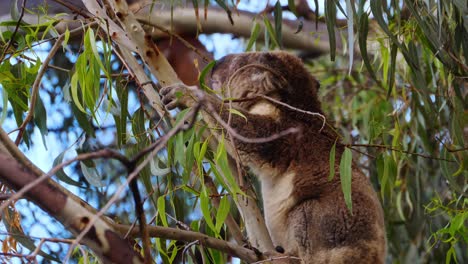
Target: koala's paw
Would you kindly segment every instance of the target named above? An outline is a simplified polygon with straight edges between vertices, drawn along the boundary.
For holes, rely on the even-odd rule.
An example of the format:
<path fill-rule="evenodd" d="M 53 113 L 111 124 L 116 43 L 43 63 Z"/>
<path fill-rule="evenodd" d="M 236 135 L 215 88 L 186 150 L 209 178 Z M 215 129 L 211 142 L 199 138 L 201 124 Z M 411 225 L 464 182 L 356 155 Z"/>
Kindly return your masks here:
<path fill-rule="evenodd" d="M 176 108 L 180 106 L 189 107 L 193 105 L 195 101 L 194 92 L 198 88 L 180 83 L 164 87 L 160 90 L 161 99 L 163 104 L 165 105 L 166 109 L 171 110 Z"/>

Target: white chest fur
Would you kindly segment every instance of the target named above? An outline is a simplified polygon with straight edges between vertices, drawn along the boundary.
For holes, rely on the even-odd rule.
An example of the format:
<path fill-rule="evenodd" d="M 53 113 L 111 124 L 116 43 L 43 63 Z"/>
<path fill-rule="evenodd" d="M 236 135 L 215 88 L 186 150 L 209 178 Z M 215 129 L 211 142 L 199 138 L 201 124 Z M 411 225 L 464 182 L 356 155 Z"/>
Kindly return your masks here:
<path fill-rule="evenodd" d="M 275 175 L 264 171 L 259 173 L 265 175 L 259 175 L 261 182 L 263 200 L 266 223 L 274 244 L 277 246 L 281 246 L 288 252 L 288 247 L 292 246 L 294 240 L 290 238 L 289 229 L 290 228 L 287 221 L 288 213 L 294 204 L 293 191 L 293 179 L 296 173 L 290 173 L 282 175 Z"/>
<path fill-rule="evenodd" d="M 267 100 L 262 100 L 254 105 L 249 109 L 249 113 L 254 114 L 265 116 L 268 116 L 272 118 L 277 119 L 279 116 L 279 109 L 269 102 L 265 101 Z"/>

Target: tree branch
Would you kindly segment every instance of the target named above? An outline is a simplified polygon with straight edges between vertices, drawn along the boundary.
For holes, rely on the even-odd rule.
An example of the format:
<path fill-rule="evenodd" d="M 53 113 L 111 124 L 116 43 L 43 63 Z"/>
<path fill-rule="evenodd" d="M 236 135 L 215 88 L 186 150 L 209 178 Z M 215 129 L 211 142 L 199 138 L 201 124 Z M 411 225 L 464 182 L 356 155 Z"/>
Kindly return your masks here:
<path fill-rule="evenodd" d="M 83 242 L 93 250 L 104 262 L 125 263 L 142 263 L 141 257 L 138 252 L 134 251 L 130 245 L 117 234 L 107 222 L 100 218 L 95 217 L 94 212 L 90 212 L 85 205 L 85 202 L 78 203 L 69 197 L 67 193 L 62 191 L 49 181 L 36 181 L 41 178 L 46 180 L 48 175 L 38 177 L 10 157 L 2 153 L 0 156 L 0 177 L 4 183 L 14 190 L 19 190 L 23 189 L 34 181 L 36 183 L 26 191 L 23 191 L 27 198 L 49 213 L 71 231 L 75 234 L 79 234 L 92 217 L 96 219 L 90 229 L 83 233 L 84 238 Z M 2 212 L 6 205 L 2 204 Z"/>
<path fill-rule="evenodd" d="M 215 249 L 219 250 L 228 254 L 239 258 L 249 263 L 254 262 L 260 260 L 260 258 L 254 251 L 238 245 L 234 243 L 229 242 L 219 239 L 214 238 L 201 233 L 190 231 L 182 230 L 174 228 L 155 226 L 148 227 L 148 231 L 151 237 L 156 237 L 166 239 L 189 242 L 199 241 L 201 245 L 203 245 Z M 131 226 L 119 224 L 115 224 L 114 227 L 122 233 L 129 232 L 131 236 L 136 237 L 139 233 L 139 227 L 136 227 L 131 230 Z"/>

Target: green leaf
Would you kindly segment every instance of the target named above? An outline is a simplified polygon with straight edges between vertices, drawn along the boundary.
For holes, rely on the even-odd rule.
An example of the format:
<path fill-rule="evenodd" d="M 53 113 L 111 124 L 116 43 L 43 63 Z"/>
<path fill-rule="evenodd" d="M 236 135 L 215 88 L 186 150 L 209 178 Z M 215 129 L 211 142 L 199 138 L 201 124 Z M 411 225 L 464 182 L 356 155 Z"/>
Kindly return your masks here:
<path fill-rule="evenodd" d="M 289 9 L 296 17 L 298 16 L 295 2 L 294 0 L 288 0 L 288 5 Z M 319 8 L 317 7 L 316 7 L 317 9 Z"/>
<path fill-rule="evenodd" d="M 169 257 L 167 253 L 166 240 L 164 240 L 160 238 L 156 238 L 156 244 L 158 251 L 158 252 L 160 256 L 163 260 L 163 263 L 170 263 L 169 261 Z"/>
<path fill-rule="evenodd" d="M 188 183 L 195 159 L 195 155 L 199 155 L 199 150 L 195 150 L 195 144 L 199 142 L 198 137 L 193 128 L 192 129 L 193 133 L 191 135 L 189 140 L 185 151 L 186 159 L 183 173 L 182 177 L 183 181 L 183 183 Z"/>
<path fill-rule="evenodd" d="M 66 174 L 62 167 L 61 169 L 57 171 L 55 175 L 59 180 L 71 185 L 79 187 L 83 187 L 81 183 L 74 180 Z M 52 167 L 55 167 L 62 163 L 65 153 L 69 150 L 67 149 L 61 153 L 55 158 L 53 162 Z"/>
<path fill-rule="evenodd" d="M 383 31 L 389 36 L 391 41 L 397 45 L 411 68 L 416 70 L 420 68 L 419 67 L 417 61 L 412 58 L 409 53 L 407 47 L 402 44 L 401 44 L 397 38 L 390 30 L 385 19 L 384 18 L 382 11 L 382 0 L 373 0 L 375 1 L 370 1 L 370 7 L 375 19 Z"/>
<path fill-rule="evenodd" d="M 384 155 L 378 157 L 377 162 L 378 173 L 381 186 L 381 194 L 382 200 L 384 200 L 386 195 L 391 196 L 397 171 L 396 164 L 392 156 L 393 155 Z"/>
<path fill-rule="evenodd" d="M 184 167 L 186 158 L 185 153 L 185 142 L 184 137 L 182 132 L 175 135 L 174 148 L 174 162 L 178 162 L 182 167 L 183 165 Z"/>
<path fill-rule="evenodd" d="M 7 116 L 7 114 L 8 106 L 7 108 L 8 100 L 8 94 L 6 90 L 7 89 L 2 89 L 2 101 L 3 99 L 2 105 L 2 109 L 0 119 L 0 123 L 1 125 Z M 1 79 L 0 81 L 1 83 Z"/>
<path fill-rule="evenodd" d="M 136 138 L 137 142 L 144 142 L 145 134 L 146 130 L 145 129 L 145 123 L 144 110 L 141 106 L 133 113 L 132 120 L 132 132 L 134 137 Z"/>
<path fill-rule="evenodd" d="M 276 34 L 274 29 L 269 20 L 267 16 L 264 16 L 264 24 L 267 30 L 265 31 L 268 32 L 268 35 L 271 39 L 272 40 L 275 47 L 280 47 L 279 43 L 276 37 L 277 34 Z"/>
<path fill-rule="evenodd" d="M 207 87 L 205 83 L 206 79 L 206 75 L 210 73 L 213 67 L 215 66 L 216 62 L 217 61 L 213 60 L 205 66 L 203 70 L 201 72 L 199 78 L 199 82 L 201 89 L 206 89 Z"/>
<path fill-rule="evenodd" d="M 10 15 L 12 19 L 17 21 L 20 20 L 20 14 L 18 6 L 18 0 L 12 0 L 10 3 Z"/>
<path fill-rule="evenodd" d="M 241 117 L 247 122 L 247 118 L 243 113 L 238 110 L 233 108 L 229 108 L 229 112 L 231 112 L 233 114 L 237 115 Z"/>
<path fill-rule="evenodd" d="M 340 165 L 340 177 L 342 189 L 346 205 L 352 215 L 352 199 L 351 194 L 352 172 L 352 153 L 350 149 L 346 147 L 341 158 Z"/>
<path fill-rule="evenodd" d="M 325 12 L 326 24 L 329 37 L 330 49 L 330 58 L 333 62 L 335 60 L 336 50 L 336 44 L 335 29 L 336 11 L 336 7 L 335 0 L 327 0 L 325 4 Z"/>
<path fill-rule="evenodd" d="M 197 166 L 199 171 L 199 175 L 202 176 L 203 174 L 203 163 L 202 163 L 205 156 L 210 138 L 208 137 L 202 144 L 198 154 L 197 161 Z M 198 141 L 197 143 L 199 143 Z"/>
<path fill-rule="evenodd" d="M 363 61 L 369 73 L 374 81 L 379 82 L 376 76 L 373 68 L 370 62 L 370 61 L 367 50 L 367 39 L 368 35 L 369 27 L 368 23 L 369 17 L 367 13 L 363 13 L 360 18 L 359 21 L 358 39 L 359 45 L 360 50 Z"/>
<path fill-rule="evenodd" d="M 159 166 L 160 157 L 159 159 L 158 155 L 155 155 L 150 161 L 150 170 L 152 175 L 157 176 L 163 176 L 167 174 L 171 171 L 171 169 L 170 167 L 162 168 Z"/>
<path fill-rule="evenodd" d="M 225 189 L 231 190 L 229 189 L 232 189 L 228 187 L 225 180 L 220 173 L 217 168 L 216 164 L 215 164 L 211 161 L 209 161 L 210 165 L 210 172 L 212 172 L 215 177 L 216 181 Z"/>
<path fill-rule="evenodd" d="M 47 113 L 43 103 L 42 100 L 39 95 L 36 98 L 35 106 L 34 111 L 34 122 L 38 128 L 41 134 L 43 144 L 46 150 L 47 150 L 46 138 L 44 137 L 48 135 L 47 120 Z"/>
<path fill-rule="evenodd" d="M 318 28 L 319 19 L 318 19 L 320 15 L 319 12 L 319 2 L 318 0 L 314 0 L 315 8 L 315 13 L 314 11 L 315 17 L 315 27 Z M 320 2 L 322 2 L 321 0 Z"/>
<path fill-rule="evenodd" d="M 200 206 L 204 219 L 208 226 L 212 231 L 216 232 L 216 229 L 211 217 L 210 208 L 210 200 L 208 196 L 205 188 L 203 188 L 203 189 L 200 193 Z"/>
<path fill-rule="evenodd" d="M 348 35 L 348 41 L 349 51 L 348 49 L 349 55 L 349 73 L 347 74 L 351 74 L 354 58 L 353 60 L 354 54 L 354 16 L 353 5 L 350 0 L 346 0 L 346 5 L 347 23 L 348 31 L 347 29 Z"/>
<path fill-rule="evenodd" d="M 123 80 L 118 78 L 116 83 L 117 83 L 116 87 L 117 93 L 117 97 L 119 101 L 120 115 L 113 115 L 116 123 L 117 135 L 117 143 L 119 147 L 127 143 L 127 119 L 129 115 L 128 112 L 128 89 L 122 84 Z"/>
<path fill-rule="evenodd" d="M 99 67 L 107 76 L 106 69 L 102 63 L 101 60 L 101 58 L 98 53 L 96 44 L 94 32 L 92 28 L 90 27 L 89 27 L 85 35 L 85 39 L 84 41 L 85 45 L 85 49 L 91 49 L 91 51 L 94 57 L 95 61 L 99 66 Z"/>
<path fill-rule="evenodd" d="M 334 178 L 335 174 L 335 162 L 336 142 L 337 142 L 336 139 L 330 151 L 329 158 L 329 166 L 330 170 L 328 180 L 330 181 Z"/>
<path fill-rule="evenodd" d="M 398 47 L 396 44 L 392 44 L 390 48 L 390 59 L 389 70 L 387 80 L 388 91 L 387 94 L 387 100 L 389 99 L 395 82 L 395 72 L 397 61 L 396 62 L 396 57 L 398 49 Z"/>
<path fill-rule="evenodd" d="M 62 46 L 64 49 L 68 47 L 67 46 L 70 36 L 70 31 L 68 29 L 67 27 L 64 33 L 64 38 L 62 44 Z"/>
<path fill-rule="evenodd" d="M 279 45 L 277 46 L 280 48 L 282 48 L 282 25 L 283 21 L 282 16 L 282 7 L 280 1 L 277 1 L 275 5 L 274 13 L 275 23 L 275 29 L 276 35 L 275 33 L 276 39 Z"/>
<path fill-rule="evenodd" d="M 448 264 L 452 263 L 452 257 L 455 261 L 455 263 L 459 263 L 458 262 L 456 258 L 456 254 L 455 249 L 454 247 L 449 247 L 451 248 L 447 251 L 446 256 L 446 262 L 444 263 Z"/>
<path fill-rule="evenodd" d="M 77 71 L 75 71 L 75 72 L 72 76 L 70 84 L 71 94 L 72 99 L 74 104 L 81 112 L 86 113 L 86 111 L 83 106 L 81 102 L 81 98 L 78 95 L 78 82 L 79 84 L 78 78 L 79 80 Z M 81 57 L 79 57 L 76 64 L 74 65 L 78 64 L 79 58 Z"/>
<path fill-rule="evenodd" d="M 227 195 L 226 197 L 226 195 L 221 198 L 220 204 L 217 211 L 216 218 L 216 224 L 215 229 L 217 233 L 219 233 L 229 213 L 230 209 L 230 202 Z"/>
<path fill-rule="evenodd" d="M 230 9 L 229 9 L 224 0 L 215 0 L 215 1 L 219 6 L 225 10 L 227 14 L 230 21 L 231 25 L 234 25 L 234 22 L 232 18 L 232 13 Z"/>
<path fill-rule="evenodd" d="M 88 136 L 95 138 L 95 132 L 93 127 L 92 122 L 85 113 L 79 110 L 76 104 L 72 104 L 72 111 L 75 118 L 78 122 L 79 126 L 85 131 Z"/>
<path fill-rule="evenodd" d="M 402 195 L 403 191 L 399 191 L 396 198 L 396 205 L 397 211 L 402 221 L 406 221 L 406 219 L 404 215 L 402 204 Z"/>
<path fill-rule="evenodd" d="M 83 174 L 85 178 L 88 182 L 90 184 L 97 187 L 103 187 L 104 185 L 102 177 L 97 170 L 96 167 L 91 167 L 86 165 L 85 162 L 80 161 L 80 167 Z"/>
<path fill-rule="evenodd" d="M 251 51 L 252 48 L 258 38 L 260 31 L 261 28 L 259 23 L 257 22 L 255 22 L 251 30 L 251 32 L 249 40 L 246 46 L 246 51 Z"/>
<path fill-rule="evenodd" d="M 168 225 L 166 214 L 165 203 L 165 196 L 159 196 L 157 200 L 157 211 L 160 219 L 163 225 L 163 226 L 167 227 Z"/>
<path fill-rule="evenodd" d="M 23 232 L 22 228 L 19 228 L 15 225 L 9 225 L 14 221 L 11 219 L 6 219 L 5 215 L 12 216 L 13 216 L 14 212 L 11 208 L 8 208 L 4 211 L 8 210 L 8 213 L 4 212 L 1 219 L 2 219 L 6 229 L 9 232 L 7 233 L 12 235 L 14 239 L 31 252 L 34 252 L 37 248 L 32 239 L 27 235 Z M 38 255 L 39 255 L 49 260 L 55 261 L 58 263 L 62 262 L 56 257 L 58 256 L 48 254 L 43 251 L 44 250 L 39 250 Z"/>
<path fill-rule="evenodd" d="M 238 185 L 230 169 L 229 163 L 227 157 L 227 155 L 224 144 L 224 136 L 223 139 L 218 143 L 218 147 L 215 156 L 215 160 L 216 164 L 220 169 L 228 186 L 228 188 L 231 194 L 233 194 L 233 198 L 236 199 L 236 194 L 241 194 L 245 195 Z"/>

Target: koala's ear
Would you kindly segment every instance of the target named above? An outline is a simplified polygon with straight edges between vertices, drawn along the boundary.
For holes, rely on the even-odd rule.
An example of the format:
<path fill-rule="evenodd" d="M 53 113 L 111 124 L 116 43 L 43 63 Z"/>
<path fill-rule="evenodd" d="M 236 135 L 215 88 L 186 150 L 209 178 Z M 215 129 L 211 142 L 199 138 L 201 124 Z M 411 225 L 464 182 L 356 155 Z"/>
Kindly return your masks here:
<path fill-rule="evenodd" d="M 320 83 L 315 77 L 311 76 L 310 79 L 311 79 L 312 87 L 316 89 L 317 91 L 319 90 L 321 85 L 320 84 Z"/>
<path fill-rule="evenodd" d="M 225 56 L 215 61 L 215 65 L 212 67 L 211 71 L 211 75 L 213 75 L 216 71 L 221 69 L 221 68 L 224 64 L 228 63 L 229 58 L 228 60 L 229 55 Z"/>

